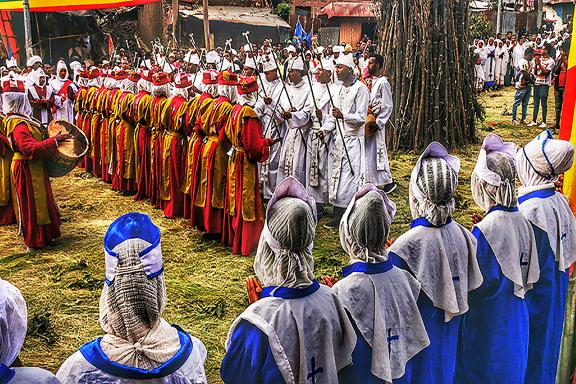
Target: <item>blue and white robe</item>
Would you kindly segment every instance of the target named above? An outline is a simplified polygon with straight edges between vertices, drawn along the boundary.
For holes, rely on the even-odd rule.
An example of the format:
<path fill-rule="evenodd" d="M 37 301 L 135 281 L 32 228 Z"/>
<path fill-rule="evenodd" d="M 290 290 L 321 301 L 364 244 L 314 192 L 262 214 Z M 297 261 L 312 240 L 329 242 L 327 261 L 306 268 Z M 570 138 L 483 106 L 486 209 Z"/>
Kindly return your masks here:
<path fill-rule="evenodd" d="M 471 384 L 499 383 L 514 384 L 523 384 L 528 358 L 529 329 L 528 310 L 524 296 L 538 279 L 539 275 L 538 256 L 536 244 L 531 225 L 515 207 L 511 208 L 499 206 L 494 206 L 472 232 L 478 242 L 477 257 L 483 278 L 482 286 L 470 293 L 469 298 L 470 309 L 462 318 L 457 370 L 454 383 Z"/>
<path fill-rule="evenodd" d="M 353 365 L 345 370 L 346 374 L 344 382 L 370 384 L 410 382 L 411 374 L 409 360 L 422 350 L 428 346 L 430 342 L 416 303 L 420 290 L 420 285 L 410 273 L 394 266 L 392 260 L 376 263 L 357 262 L 342 269 L 344 278 L 332 287 L 345 308 L 353 319 L 358 339 L 353 355 Z"/>
<path fill-rule="evenodd" d="M 0 363 L 0 384 L 8 384 L 6 383 L 15 384 L 60 384 L 60 381 L 51 373 L 43 369 L 35 367 L 22 367 L 10 368 Z"/>
<path fill-rule="evenodd" d="M 422 292 L 419 296 L 417 303 L 431 344 L 419 353 L 411 360 L 412 374 L 411 383 L 418 384 L 424 383 L 437 384 L 451 383 L 454 377 L 457 357 L 457 350 L 461 315 L 468 311 L 468 292 L 479 287 L 483 281 L 476 258 L 476 239 L 468 230 L 450 219 L 446 224 L 436 227 L 424 218 L 418 218 L 411 223 L 411 229 L 398 238 L 390 248 L 390 257 L 397 266 L 412 273 L 422 286 Z"/>
<path fill-rule="evenodd" d="M 232 324 L 226 344 L 227 352 L 221 365 L 221 376 L 225 384 L 237 383 L 304 384 L 339 384 L 339 371 L 352 363 L 352 354 L 356 341 L 356 335 L 347 314 L 333 291 L 315 281 L 309 286 L 302 289 L 279 287 L 267 287 L 263 289 L 262 299 L 248 307 Z"/>
<path fill-rule="evenodd" d="M 204 370 L 204 364 L 206 357 L 206 349 L 201 341 L 191 336 L 175 325 L 178 331 L 181 347 L 173 357 L 155 369 L 148 370 L 125 366 L 110 360 L 102 350 L 100 343 L 102 337 L 85 344 L 75 353 L 67 359 L 58 371 L 57 376 L 62 384 L 87 383 L 126 384 L 130 383 L 155 384 L 167 383 L 190 384 L 203 384 L 207 383 Z"/>
<path fill-rule="evenodd" d="M 526 297 L 530 319 L 530 336 L 528 362 L 525 383 L 554 383 L 556 379 L 556 374 L 563 329 L 568 283 L 568 268 L 574 260 L 576 249 L 576 224 L 566 198 L 549 186 L 547 188 L 534 190 L 519 197 L 519 208 L 521 213 L 532 223 L 538 249 L 538 255 L 540 267 L 540 278 Z"/>

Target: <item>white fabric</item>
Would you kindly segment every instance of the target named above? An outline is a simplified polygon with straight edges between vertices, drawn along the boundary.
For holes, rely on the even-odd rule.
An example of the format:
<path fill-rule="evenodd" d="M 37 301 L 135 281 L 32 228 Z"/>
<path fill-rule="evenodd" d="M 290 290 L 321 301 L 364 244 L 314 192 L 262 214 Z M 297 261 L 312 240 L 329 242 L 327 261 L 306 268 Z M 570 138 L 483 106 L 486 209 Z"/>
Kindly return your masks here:
<path fill-rule="evenodd" d="M 290 60 L 289 63 L 288 67 L 288 71 L 293 70 L 304 70 L 304 62 L 300 56 Z"/>
<path fill-rule="evenodd" d="M 333 133 L 334 139 L 331 144 L 328 171 L 330 180 L 329 193 L 329 202 L 335 206 L 343 208 L 347 207 L 354 195 L 364 183 L 365 171 L 364 126 L 367 116 L 369 100 L 369 93 L 367 87 L 361 82 L 356 80 L 348 87 L 342 85 L 334 96 L 334 107 L 340 109 L 343 114 L 343 119 L 337 121 L 331 114 L 321 130 Z M 344 147 L 348 150 L 350 161 L 349 163 Z M 342 133 L 338 132 L 338 125 Z"/>
<path fill-rule="evenodd" d="M 206 63 L 209 64 L 215 64 L 219 63 L 220 59 L 220 56 L 216 51 L 212 50 L 213 51 L 209 51 L 206 55 Z"/>
<path fill-rule="evenodd" d="M 54 103 L 56 107 L 56 111 L 54 114 L 54 119 L 62 119 L 72 123 L 74 122 L 74 110 L 73 105 L 74 101 L 69 98 L 66 93 L 63 98 L 59 97 L 58 94 L 65 83 L 69 78 L 69 73 L 65 62 L 61 60 L 57 64 L 56 73 L 56 77 L 50 81 L 50 86 L 53 88 L 55 95 Z M 60 77 L 60 71 L 65 68 L 66 72 L 64 79 Z M 69 85 L 75 94 L 77 90 L 76 85 L 73 83 Z"/>
<path fill-rule="evenodd" d="M 339 228 L 340 243 L 345 252 L 350 256 L 351 262 L 360 261 L 371 263 L 382 262 L 388 260 L 388 253 L 385 246 L 389 233 L 391 224 L 396 212 L 396 206 L 383 191 L 371 184 L 365 184 L 355 195 L 342 217 Z"/>
<path fill-rule="evenodd" d="M 207 384 L 204 369 L 204 363 L 206 359 L 207 352 L 205 347 L 201 341 L 191 336 L 193 346 L 192 351 L 188 359 L 180 369 L 168 376 L 156 379 L 142 380 L 127 379 L 114 376 L 104 372 L 95 367 L 86 360 L 79 350 L 76 352 L 65 361 L 58 371 L 56 376 L 62 384 L 95 383 L 118 384 L 128 384 L 136 382 L 140 384 Z"/>
<path fill-rule="evenodd" d="M 419 352 L 430 344 L 430 342 L 417 305 L 417 301 L 420 290 L 420 283 L 408 272 L 394 267 L 385 273 L 373 274 L 353 273 L 336 283 L 333 288 L 345 309 L 350 313 L 362 335 L 372 349 L 371 373 L 387 383 L 404 375 L 407 362 Z M 394 335 L 399 335 L 398 339 L 392 342 L 388 341 L 389 332 Z"/>
<path fill-rule="evenodd" d="M 392 179 L 386 143 L 386 132 L 385 127 L 393 111 L 392 90 L 389 82 L 386 77 L 382 76 L 373 79 L 370 100 L 370 107 L 376 119 L 376 123 L 379 129 L 374 135 L 366 138 L 366 182 L 372 183 L 376 185 L 385 185 L 391 183 Z"/>
<path fill-rule="evenodd" d="M 275 70 L 277 70 L 277 65 L 273 57 L 267 55 L 263 57 L 263 72 L 267 72 Z"/>
<path fill-rule="evenodd" d="M 538 281 L 540 274 L 536 241 L 530 222 L 519 211 L 513 212 L 497 210 L 492 212 L 476 225 L 488 242 L 493 252 L 504 276 L 514 283 L 514 293 L 517 297 L 524 298 L 526 292 L 532 289 L 533 284 Z"/>
<path fill-rule="evenodd" d="M 339 56 L 336 60 L 336 65 L 342 65 L 346 66 L 351 69 L 354 69 L 356 66 L 353 60 L 353 55 L 351 54 L 342 54 L 344 55 L 339 55 Z"/>
<path fill-rule="evenodd" d="M 10 367 L 18 355 L 23 345 L 27 330 L 27 308 L 26 303 L 19 289 L 8 282 L 0 279 L 0 363 Z"/>
<path fill-rule="evenodd" d="M 14 377 L 8 382 L 11 384 L 60 384 L 60 381 L 50 372 L 46 370 L 40 368 L 34 367 L 18 367 L 14 368 L 10 368 L 14 371 Z"/>
<path fill-rule="evenodd" d="M 26 93 L 14 92 L 2 92 L 2 107 L 4 115 L 11 113 L 17 114 L 28 117 L 31 115 L 33 110 Z"/>
<path fill-rule="evenodd" d="M 18 67 L 18 66 L 16 58 L 13 57 L 9 59 L 6 59 L 6 68 L 10 69 L 10 68 L 14 67 Z"/>
<path fill-rule="evenodd" d="M 455 316 L 462 315 L 468 311 L 468 292 L 478 288 L 483 280 L 476 258 L 477 242 L 471 232 L 456 222 L 453 221 L 439 228 L 420 226 L 411 229 L 396 240 L 389 250 L 404 259 L 434 306 L 445 311 L 445 322 L 449 321 Z"/>
<path fill-rule="evenodd" d="M 36 69 L 38 70 L 32 72 L 32 78 L 33 84 L 27 88 L 28 95 L 34 99 L 39 101 L 40 97 L 34 85 L 40 87 L 39 81 L 41 77 L 46 76 L 44 72 L 41 68 Z M 42 108 L 40 111 L 40 119 L 43 124 L 48 124 L 49 110 L 46 108 Z M 49 100 L 53 94 L 53 90 L 51 86 L 47 84 L 47 80 L 44 85 L 46 92 L 45 99 Z"/>
<path fill-rule="evenodd" d="M 42 61 L 41 57 L 37 55 L 32 55 L 27 61 L 27 67 L 32 67 L 34 64 L 39 63 L 40 63 L 41 65 Z"/>
<path fill-rule="evenodd" d="M 345 311 L 335 294 L 330 288 L 322 285 L 317 291 L 305 297 L 296 299 L 284 299 L 276 297 L 266 297 L 249 306 L 233 323 L 230 329 L 226 343 L 227 350 L 236 326 L 243 320 L 248 321 L 267 335 L 271 350 L 277 366 L 287 384 L 309 384 L 308 373 L 312 371 L 311 360 L 315 359 L 315 368 L 322 367 L 321 384 L 338 384 L 338 371 L 352 363 L 352 354 L 357 340 L 354 329 Z"/>

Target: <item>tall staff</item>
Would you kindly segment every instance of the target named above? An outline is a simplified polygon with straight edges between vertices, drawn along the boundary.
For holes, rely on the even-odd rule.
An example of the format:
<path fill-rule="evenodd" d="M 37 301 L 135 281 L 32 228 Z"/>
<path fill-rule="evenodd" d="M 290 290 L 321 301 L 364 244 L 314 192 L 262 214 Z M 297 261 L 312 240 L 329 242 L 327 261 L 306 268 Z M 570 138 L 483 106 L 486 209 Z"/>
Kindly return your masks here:
<path fill-rule="evenodd" d="M 253 53 L 252 59 L 254 63 L 256 75 L 261 87 L 265 98 L 268 98 L 264 85 L 260 76 L 258 65 L 256 58 Z M 252 45 L 249 39 L 249 31 L 247 31 L 243 33 L 243 34 L 249 46 L 251 51 L 253 50 Z"/>

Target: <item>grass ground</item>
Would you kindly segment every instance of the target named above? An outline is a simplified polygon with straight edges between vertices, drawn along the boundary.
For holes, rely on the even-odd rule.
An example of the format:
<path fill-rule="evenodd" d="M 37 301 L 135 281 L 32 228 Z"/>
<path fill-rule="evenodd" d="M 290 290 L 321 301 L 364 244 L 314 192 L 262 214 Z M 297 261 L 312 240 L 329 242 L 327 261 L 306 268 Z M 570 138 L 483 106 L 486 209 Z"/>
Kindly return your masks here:
<path fill-rule="evenodd" d="M 202 241 L 198 232 L 190 228 L 184 220 L 164 218 L 161 211 L 155 210 L 145 202 L 136 202 L 111 191 L 109 186 L 78 170 L 64 177 L 53 180 L 54 193 L 63 215 L 62 238 L 56 246 L 31 254 L 25 254 L 22 239 L 16 236 L 16 226 L 0 227 L 0 277 L 13 283 L 21 290 L 28 304 L 29 330 L 21 356 L 23 364 L 42 367 L 55 372 L 64 360 L 84 343 L 103 333 L 98 324 L 98 302 L 104 275 L 102 239 L 109 224 L 120 215 L 132 211 L 147 213 L 161 229 L 168 299 L 167 309 L 164 316 L 169 322 L 177 323 L 204 342 L 208 350 L 207 372 L 209 383 L 219 383 L 219 368 L 224 352 L 224 344 L 229 326 L 235 318 L 248 305 L 243 280 L 252 273 L 253 257 L 245 258 L 232 256 L 227 248 L 215 243 Z M 478 127 L 479 141 L 490 131 L 520 145 L 525 143 L 538 133 L 540 129 L 509 125 L 514 90 L 508 89 L 482 96 L 487 113 L 485 122 Z M 396 237 L 407 230 L 411 218 L 407 200 L 410 172 L 417 158 L 416 152 L 391 153 L 392 172 L 399 187 L 391 196 L 398 206 L 398 212 L 392 230 L 392 236 Z M 464 225 L 471 226 L 470 214 L 479 212 L 470 195 L 470 176 L 476 161 L 480 143 L 459 148 L 453 152 L 462 159 L 462 167 L 457 197 L 456 219 Z M 317 275 L 338 273 L 348 260 L 339 247 L 338 231 L 326 230 L 319 225 L 314 252 Z M 551 97 L 548 120 L 553 121 L 553 97 Z"/>

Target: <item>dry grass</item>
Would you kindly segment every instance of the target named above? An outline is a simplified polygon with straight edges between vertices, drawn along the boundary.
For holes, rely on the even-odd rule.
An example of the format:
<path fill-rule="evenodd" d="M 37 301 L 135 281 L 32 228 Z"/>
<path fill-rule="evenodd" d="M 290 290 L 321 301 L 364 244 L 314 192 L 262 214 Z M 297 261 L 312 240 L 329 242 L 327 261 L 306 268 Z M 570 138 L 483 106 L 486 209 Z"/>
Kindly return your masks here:
<path fill-rule="evenodd" d="M 28 304 L 29 316 L 29 332 L 21 357 L 24 364 L 39 366 L 55 372 L 66 357 L 86 342 L 101 334 L 98 322 L 98 301 L 104 274 L 102 239 L 109 224 L 120 215 L 132 211 L 147 213 L 161 229 L 168 296 L 168 303 L 165 318 L 170 322 L 177 323 L 204 342 L 208 350 L 207 372 L 210 384 L 219 382 L 219 368 L 224 352 L 224 344 L 229 326 L 235 317 L 248 305 L 243 285 L 245 277 L 252 273 L 253 258 L 233 257 L 227 248 L 215 243 L 203 242 L 197 231 L 191 229 L 184 220 L 164 218 L 161 211 L 152 209 L 149 204 L 118 195 L 107 185 L 77 169 L 65 177 L 53 180 L 53 188 L 64 219 L 62 227 L 63 237 L 57 246 L 31 254 L 25 254 L 21 238 L 16 237 L 16 227 L 0 227 L 0 277 L 10 281 L 21 289 Z M 480 139 L 490 131 L 523 145 L 540 130 L 509 126 L 510 117 L 501 114 L 511 110 L 513 89 L 484 96 L 487 112 L 485 124 L 478 129 Z M 393 175 L 400 187 L 391 195 L 398 205 L 398 213 L 391 233 L 395 237 L 407 230 L 411 218 L 407 203 L 408 185 L 411 169 L 417 157 L 415 153 L 393 153 L 391 159 Z M 340 249 L 337 231 L 328 231 L 319 226 L 315 250 L 316 274 L 337 274 L 347 260 Z M 477 157 L 478 144 L 460 148 L 454 151 L 462 160 L 456 219 L 464 225 L 471 226 L 470 214 L 479 210 L 472 201 L 469 190 L 470 175 Z M 553 108 L 549 108 L 549 115 L 553 117 Z"/>

